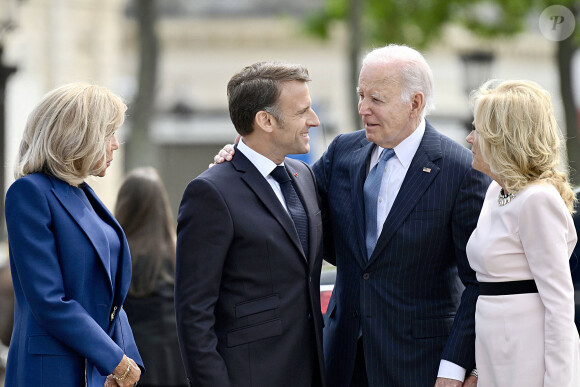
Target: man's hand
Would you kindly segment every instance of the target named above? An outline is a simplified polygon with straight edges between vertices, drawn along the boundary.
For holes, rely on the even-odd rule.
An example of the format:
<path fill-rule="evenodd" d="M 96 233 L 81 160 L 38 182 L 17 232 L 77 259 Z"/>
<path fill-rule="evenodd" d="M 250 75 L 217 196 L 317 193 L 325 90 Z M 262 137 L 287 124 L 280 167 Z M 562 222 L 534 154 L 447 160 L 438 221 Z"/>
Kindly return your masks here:
<path fill-rule="evenodd" d="M 469 375 L 466 379 L 464 383 L 463 382 L 463 387 L 476 387 L 477 385 L 478 378 L 472 375 Z"/>
<path fill-rule="evenodd" d="M 437 378 L 435 385 L 435 387 L 463 387 L 463 383 L 461 381 L 453 379 L 443 378 Z"/>
<path fill-rule="evenodd" d="M 209 164 L 209 168 L 217 164 L 223 163 L 225 161 L 231 161 L 233 156 L 235 152 L 234 145 L 232 144 L 226 144 L 218 153 L 218 154 L 214 156 L 214 163 Z M 235 140 L 234 139 L 234 144 L 238 144 L 238 143 L 242 137 L 238 134 Z"/>

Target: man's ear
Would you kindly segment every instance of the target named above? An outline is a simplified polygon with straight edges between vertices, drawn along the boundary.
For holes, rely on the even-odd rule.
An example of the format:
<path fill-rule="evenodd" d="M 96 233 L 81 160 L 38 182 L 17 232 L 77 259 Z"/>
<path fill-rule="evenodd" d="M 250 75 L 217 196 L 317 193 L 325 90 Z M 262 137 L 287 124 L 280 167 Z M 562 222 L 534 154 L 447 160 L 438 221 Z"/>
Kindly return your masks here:
<path fill-rule="evenodd" d="M 425 102 L 424 94 L 421 92 L 416 92 L 411 98 L 411 109 L 410 116 L 412 117 L 416 117 L 420 116 L 423 110 Z"/>
<path fill-rule="evenodd" d="M 260 111 L 258 112 L 257 112 L 254 119 L 254 123 L 256 127 L 256 129 L 259 129 L 269 133 L 273 131 L 274 123 L 274 119 L 272 115 L 265 111 Z"/>

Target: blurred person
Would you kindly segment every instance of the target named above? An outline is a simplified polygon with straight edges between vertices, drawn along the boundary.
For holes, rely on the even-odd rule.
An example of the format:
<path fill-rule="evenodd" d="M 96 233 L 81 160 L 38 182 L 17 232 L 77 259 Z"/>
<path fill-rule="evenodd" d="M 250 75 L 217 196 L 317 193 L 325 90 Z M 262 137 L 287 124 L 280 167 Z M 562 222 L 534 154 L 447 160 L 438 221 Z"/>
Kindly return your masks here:
<path fill-rule="evenodd" d="M 14 327 L 9 350 L 5 387 L 71 386 L 133 386 L 140 378 L 142 363 L 125 313 L 122 308 L 131 280 L 131 263 L 129 249 L 124 233 L 117 221 L 84 180 L 90 175 L 103 177 L 113 159 L 113 153 L 119 146 L 115 133 L 124 121 L 126 106 L 119 97 L 102 87 L 84 83 L 72 83 L 48 92 L 29 116 L 20 146 L 15 169 L 15 180 L 6 193 L 5 208 L 12 279 L 15 295 Z"/>
<path fill-rule="evenodd" d="M 2 251 L 0 251 L 0 386 L 3 386 L 5 374 L 7 354 L 13 327 L 14 313 L 14 293 L 11 279 L 7 248 L 6 249 L 6 254 Z"/>
<path fill-rule="evenodd" d="M 574 248 L 570 262 L 570 266 L 575 293 L 575 323 L 578 331 L 580 332 L 580 262 L 580 244 L 577 243 Z M 576 196 L 575 206 L 575 210 L 572 216 L 577 234 L 577 236 L 580 231 L 580 189 L 577 187 L 574 191 Z"/>
<path fill-rule="evenodd" d="M 14 292 L 10 273 L 11 272 L 7 255 L 5 261 L 1 261 L 5 258 L 0 258 L 0 342 L 5 345 L 9 344 L 12 333 L 14 312 Z"/>
<path fill-rule="evenodd" d="M 467 244 L 467 253 L 471 267 L 476 271 L 480 293 L 477 303 L 475 316 L 478 386 L 525 386 L 580 386 L 580 341 L 574 322 L 574 292 L 568 260 L 578 239 L 571 215 L 574 205 L 575 196 L 563 172 L 559 171 L 561 140 L 549 94 L 533 81 L 489 81 L 474 93 L 474 128 L 467 138 L 473 149 L 473 167 L 491 177 L 493 181 L 488 189 L 477 225 Z"/>
<path fill-rule="evenodd" d="M 433 75 L 422 54 L 407 46 L 389 45 L 372 51 L 364 58 L 359 77 L 359 112 L 365 129 L 337 136 L 323 155 L 312 167 L 316 177 L 324 223 L 324 258 L 337 267 L 336 283 L 327 309 L 324 333 L 324 349 L 328 384 L 332 386 L 375 386 L 420 387 L 475 386 L 478 378 L 472 373 L 475 363 L 474 313 L 478 290 L 475 274 L 469 266 L 464 247 L 476 223 L 490 179 L 471 167 L 472 156 L 469 150 L 438 132 L 425 118 L 433 106 Z M 213 161 L 220 162 L 231 157 L 232 148 L 219 153 Z"/>
<path fill-rule="evenodd" d="M 277 386 L 323 386 L 322 319 L 319 294 L 321 263 L 321 220 L 313 172 L 304 162 L 287 158 L 286 154 L 307 153 L 309 149 L 309 130 L 319 125 L 318 117 L 312 109 L 308 85 L 310 79 L 307 71 L 303 66 L 273 62 L 259 62 L 244 68 L 230 79 L 227 88 L 230 116 L 237 131 L 244 136 L 231 162 L 216 166 L 202 173 L 187 186 L 179 208 L 177 234 L 176 305 L 178 334 L 187 376 L 192 386 Z"/>
<path fill-rule="evenodd" d="M 175 232 L 172 213 L 163 182 L 155 169 L 148 167 L 135 169 L 127 175 L 118 193 L 115 210 L 115 214 L 126 235 L 131 253 L 133 273 L 128 295 L 123 306 L 131 323 L 136 342 L 148 371 L 139 382 L 139 386 L 174 387 L 187 385 L 178 345 L 174 304 Z"/>

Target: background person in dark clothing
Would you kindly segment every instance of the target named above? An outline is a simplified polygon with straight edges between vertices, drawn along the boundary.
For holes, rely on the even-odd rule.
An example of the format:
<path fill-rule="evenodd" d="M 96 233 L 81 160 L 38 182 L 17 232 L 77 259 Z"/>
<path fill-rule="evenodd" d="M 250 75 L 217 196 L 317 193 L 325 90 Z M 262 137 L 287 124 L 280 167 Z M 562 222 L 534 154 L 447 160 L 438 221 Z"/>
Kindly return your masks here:
<path fill-rule="evenodd" d="M 580 243 L 577 243 L 573 251 L 573 253 L 570 259 L 570 265 L 573 283 L 575 291 L 575 323 L 579 332 L 580 332 Z M 575 208 L 576 212 L 572 215 L 575 227 L 577 231 L 580 231 L 580 201 L 576 201 Z M 575 190 L 577 200 L 580 200 L 580 189 Z"/>
<path fill-rule="evenodd" d="M 148 371 L 140 380 L 139 386 L 187 386 L 178 346 L 174 308 L 175 231 L 172 215 L 163 183 L 156 170 L 150 167 L 135 169 L 127 176 L 118 193 L 115 214 L 126 234 L 131 252 L 133 267 L 133 275 L 128 296 L 124 304 L 124 308 L 131 322 L 136 342 Z"/>

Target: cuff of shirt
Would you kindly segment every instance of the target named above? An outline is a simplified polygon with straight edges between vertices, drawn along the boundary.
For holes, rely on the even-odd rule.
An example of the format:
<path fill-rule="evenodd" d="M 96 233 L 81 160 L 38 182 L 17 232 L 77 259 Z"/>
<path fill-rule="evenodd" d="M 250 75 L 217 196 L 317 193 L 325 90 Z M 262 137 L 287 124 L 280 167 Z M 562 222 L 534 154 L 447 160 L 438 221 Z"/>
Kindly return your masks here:
<path fill-rule="evenodd" d="M 446 360 L 441 360 L 439 369 L 437 377 L 441 378 L 445 378 L 457 380 L 463 382 L 465 378 L 466 371 L 467 370 L 456 364 Z"/>

